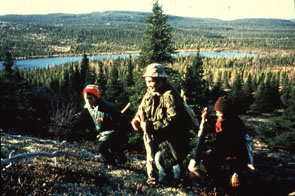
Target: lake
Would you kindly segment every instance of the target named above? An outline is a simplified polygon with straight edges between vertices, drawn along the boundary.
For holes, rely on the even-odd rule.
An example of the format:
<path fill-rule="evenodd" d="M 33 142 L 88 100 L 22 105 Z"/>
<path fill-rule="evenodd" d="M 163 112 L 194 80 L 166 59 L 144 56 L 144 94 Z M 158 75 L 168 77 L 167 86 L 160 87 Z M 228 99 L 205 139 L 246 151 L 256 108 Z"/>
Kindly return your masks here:
<path fill-rule="evenodd" d="M 76 62 L 81 62 L 83 56 L 63 56 L 61 57 L 37 58 L 33 59 L 15 60 L 15 65 L 17 65 L 19 69 L 30 68 L 36 67 L 38 68 L 42 68 L 55 65 L 60 65 L 65 63 Z M 237 57 L 252 56 L 256 56 L 257 54 L 244 53 L 230 52 L 200 52 L 200 55 L 208 57 Z M 135 57 L 139 55 L 138 53 L 135 53 L 131 54 L 107 54 L 88 56 L 88 59 L 93 60 L 105 59 L 114 58 L 112 59 L 121 58 L 127 58 L 130 56 Z M 192 54 L 196 54 L 198 52 L 179 52 L 174 56 L 184 56 Z M 0 61 L 0 69 L 3 69 L 3 61 Z"/>

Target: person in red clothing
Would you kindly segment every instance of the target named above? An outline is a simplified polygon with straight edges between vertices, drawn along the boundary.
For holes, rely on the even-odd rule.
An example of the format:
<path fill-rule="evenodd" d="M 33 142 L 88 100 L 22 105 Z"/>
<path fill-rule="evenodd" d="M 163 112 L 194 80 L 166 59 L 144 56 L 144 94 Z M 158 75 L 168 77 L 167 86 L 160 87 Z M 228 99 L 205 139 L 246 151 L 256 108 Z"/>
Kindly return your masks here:
<path fill-rule="evenodd" d="M 212 119 L 212 117 L 208 116 L 207 112 L 205 109 L 202 114 L 202 118 L 205 119 L 207 128 L 206 132 L 214 131 L 215 133 L 216 139 L 214 143 L 212 151 L 209 156 L 204 159 L 204 165 L 206 170 L 211 177 L 218 182 L 224 178 L 225 172 L 224 168 L 228 167 L 230 176 L 230 185 L 233 187 L 238 187 L 240 184 L 240 179 L 239 177 L 243 170 L 247 170 L 247 164 L 249 163 L 249 159 L 248 152 L 246 146 L 246 140 L 245 136 L 247 132 L 243 122 L 235 113 L 231 103 L 224 95 L 223 97 L 219 97 L 215 104 L 214 108 L 216 112 L 216 120 Z M 200 159 L 199 154 L 195 154 L 192 158 L 188 167 L 189 171 L 197 173 L 196 170 L 196 161 Z"/>

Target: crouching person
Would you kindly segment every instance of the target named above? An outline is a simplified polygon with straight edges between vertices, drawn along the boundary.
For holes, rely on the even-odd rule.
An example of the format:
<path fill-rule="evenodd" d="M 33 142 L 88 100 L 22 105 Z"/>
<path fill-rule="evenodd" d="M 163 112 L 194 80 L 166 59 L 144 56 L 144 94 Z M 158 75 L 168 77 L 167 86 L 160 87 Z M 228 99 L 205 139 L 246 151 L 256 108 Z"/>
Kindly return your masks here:
<path fill-rule="evenodd" d="M 182 163 L 188 152 L 189 148 L 189 133 L 187 129 L 183 118 L 185 114 L 185 109 L 183 105 L 182 100 L 179 94 L 167 81 L 167 76 L 163 65 L 154 63 L 147 66 L 145 74 L 143 75 L 147 87 L 147 91 L 143 98 L 136 114 L 131 123 L 134 129 L 135 130 L 142 129 L 144 142 L 146 151 L 147 164 L 146 164 L 148 180 L 147 181 L 148 184 L 154 184 L 158 181 L 165 184 L 176 183 L 180 181 L 184 173 L 183 167 Z"/>
<path fill-rule="evenodd" d="M 83 130 L 87 129 L 96 133 L 94 134 L 97 135 L 98 143 L 99 160 L 107 164 L 114 165 L 126 162 L 126 157 L 124 153 L 124 149 L 122 145 L 124 134 L 131 127 L 127 120 L 126 120 L 124 116 L 114 105 L 103 99 L 101 97 L 98 87 L 95 85 L 87 85 L 84 89 L 82 93 L 84 98 L 85 103 L 84 108 L 80 113 L 75 116 L 73 122 L 75 129 Z"/>
<path fill-rule="evenodd" d="M 219 184 L 227 184 L 225 176 L 229 173 L 230 183 L 231 187 L 240 187 L 241 175 L 247 171 L 247 165 L 249 162 L 249 156 L 246 145 L 246 129 L 243 122 L 235 113 L 231 103 L 225 96 L 219 98 L 216 102 L 214 107 L 216 114 L 217 119 L 215 120 L 208 116 L 207 111 L 203 111 L 202 115 L 202 119 L 205 119 L 206 125 L 208 128 L 208 132 L 215 132 L 215 139 L 212 151 L 209 156 L 205 158 L 204 163 L 206 170 L 211 177 Z M 193 157 L 188 168 L 192 172 L 197 170 L 195 163 L 199 161 L 200 157 Z"/>

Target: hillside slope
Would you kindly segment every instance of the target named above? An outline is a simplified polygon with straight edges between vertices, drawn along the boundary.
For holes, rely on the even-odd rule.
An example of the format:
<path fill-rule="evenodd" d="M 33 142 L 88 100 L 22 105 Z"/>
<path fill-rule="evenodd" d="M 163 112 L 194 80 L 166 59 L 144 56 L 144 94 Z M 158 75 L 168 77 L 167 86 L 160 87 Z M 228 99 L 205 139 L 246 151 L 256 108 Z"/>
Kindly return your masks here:
<path fill-rule="evenodd" d="M 98 162 L 95 157 L 97 155 L 89 149 L 95 149 L 95 144 L 91 143 L 87 143 L 75 146 L 56 141 L 48 140 L 41 140 L 37 138 L 24 138 L 20 136 L 7 135 L 1 132 L 1 158 L 7 158 L 10 154 L 12 156 L 22 153 L 45 152 L 50 154 L 59 151 L 70 153 L 56 157 L 34 156 L 3 167 L 1 173 L 1 195 L 61 195 L 65 194 L 70 195 L 214 195 L 218 194 L 223 195 L 230 195 L 236 193 L 240 195 L 262 196 L 266 195 L 273 196 L 287 195 L 294 192 L 295 170 L 295 157 L 277 153 L 270 152 L 265 145 L 254 139 L 254 158 L 256 171 L 251 173 L 243 187 L 234 190 L 214 185 L 205 175 L 201 179 L 197 180 L 188 175 L 186 180 L 176 186 L 156 185 L 149 185 L 145 183 L 146 177 L 144 160 L 144 155 L 126 152 L 129 158 L 127 163 L 116 166 L 111 166 Z M 268 120 L 270 116 L 263 116 L 259 118 L 248 116 L 242 116 L 243 120 L 249 125 L 255 126 Z"/>

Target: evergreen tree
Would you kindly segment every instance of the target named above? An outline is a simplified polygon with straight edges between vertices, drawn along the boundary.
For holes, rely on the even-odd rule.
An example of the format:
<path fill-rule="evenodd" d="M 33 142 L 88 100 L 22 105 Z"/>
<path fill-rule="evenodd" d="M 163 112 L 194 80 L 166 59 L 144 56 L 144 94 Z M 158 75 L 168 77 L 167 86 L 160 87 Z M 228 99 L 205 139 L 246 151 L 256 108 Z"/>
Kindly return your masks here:
<path fill-rule="evenodd" d="M 295 138 L 295 94 L 295 82 L 294 79 L 292 83 L 291 81 L 291 86 L 290 99 L 288 102 L 289 104 L 287 109 L 285 109 L 281 117 L 278 117 L 266 124 L 261 124 L 256 131 L 260 139 L 267 144 L 270 149 L 274 151 L 280 151 L 282 150 L 292 155 L 295 153 L 295 142 L 294 144 Z"/>
<path fill-rule="evenodd" d="M 245 107 L 245 109 L 247 109 L 248 110 L 251 104 L 252 105 L 254 101 L 253 91 L 254 93 L 253 87 L 251 74 L 249 74 L 245 83 L 242 90 L 243 90 L 243 95 L 244 99 L 243 103 Z"/>
<path fill-rule="evenodd" d="M 95 84 L 97 76 L 96 77 L 95 69 L 91 67 L 90 66 L 86 73 L 85 80 L 85 86 L 89 84 Z"/>
<path fill-rule="evenodd" d="M 5 71 L 7 75 L 7 76 L 13 72 L 12 67 L 14 65 L 14 61 L 12 57 L 12 54 L 7 50 L 5 50 L 4 55 L 3 54 L 4 58 L 3 65 L 5 69 Z"/>
<path fill-rule="evenodd" d="M 126 93 L 123 89 L 123 86 L 120 80 L 119 81 L 118 68 L 118 60 L 115 60 L 115 62 L 111 69 L 109 78 L 108 79 L 106 86 L 106 89 L 105 96 L 108 101 L 113 103 L 119 107 L 119 108 L 123 108 L 128 102 L 129 101 Z"/>
<path fill-rule="evenodd" d="M 131 56 L 129 56 L 127 67 L 126 76 L 125 74 L 124 82 L 124 86 L 127 87 L 132 87 L 130 86 L 134 85 L 133 75 L 134 65 L 133 65 Z"/>
<path fill-rule="evenodd" d="M 186 96 L 187 100 L 187 102 L 197 114 L 201 112 L 202 108 L 203 107 L 207 104 L 206 100 L 207 90 L 207 86 L 205 81 L 203 78 L 204 74 L 203 65 L 202 59 L 198 52 L 192 62 L 192 65 L 187 67 L 184 80 L 182 86 Z"/>
<path fill-rule="evenodd" d="M 100 61 L 98 61 L 98 74 L 97 78 L 96 83 L 97 84 L 99 89 L 100 89 L 100 92 L 102 96 L 105 96 L 106 87 L 107 79 L 108 78 L 106 73 L 105 75 L 105 73 L 103 67 L 103 63 Z"/>
<path fill-rule="evenodd" d="M 171 63 L 173 60 L 171 55 L 174 51 L 174 48 L 172 40 L 171 25 L 167 24 L 168 16 L 164 14 L 162 8 L 159 4 L 158 0 L 156 0 L 153 5 L 152 14 L 148 16 L 146 21 L 147 25 L 144 32 L 143 44 L 140 52 L 139 59 L 139 64 L 142 68 L 151 63 Z"/>
<path fill-rule="evenodd" d="M 80 103 L 82 100 L 81 95 L 83 88 L 82 90 L 82 85 L 80 81 L 80 74 L 78 69 L 78 65 L 77 64 L 73 64 L 70 68 L 69 73 L 69 96 L 70 100 L 74 102 L 75 103 Z"/>
<path fill-rule="evenodd" d="M 229 72 L 225 72 L 224 74 L 222 86 L 223 89 L 230 89 L 231 87 L 229 83 L 230 83 L 229 80 L 230 82 L 230 77 L 228 73 Z"/>
<path fill-rule="evenodd" d="M 234 81 L 230 93 L 229 91 L 228 97 L 231 101 L 233 105 L 233 106 L 237 112 L 238 113 L 245 112 L 246 109 L 244 107 L 244 96 L 242 88 L 243 88 L 243 82 L 239 73 L 237 73 Z"/>
<path fill-rule="evenodd" d="M 12 69 L 13 63 L 12 54 L 8 51 L 6 51 L 4 57 L 4 66 L 5 68 L 3 77 L 1 77 L 1 82 L 0 86 L 1 94 L 1 127 L 6 130 L 13 129 L 17 132 L 24 134 L 28 134 L 36 132 L 39 124 L 38 120 L 38 116 L 32 100 L 33 100 L 33 95 L 31 87 L 24 79 L 21 75 L 19 70 L 17 66 L 15 66 L 15 69 Z"/>
<path fill-rule="evenodd" d="M 222 87 L 222 83 L 220 75 L 219 76 L 214 83 L 211 90 L 210 91 L 210 99 L 214 101 L 215 102 L 218 98 L 219 97 L 225 95 L 225 93 Z"/>
<path fill-rule="evenodd" d="M 281 108 L 282 104 L 281 102 L 279 89 L 280 83 L 279 78 L 277 74 L 272 72 L 269 77 L 271 78 L 269 83 L 267 84 L 271 87 L 269 87 L 271 92 L 270 93 L 272 94 L 271 99 L 271 101 L 273 105 L 274 109 L 276 109 Z"/>
<path fill-rule="evenodd" d="M 143 44 L 140 51 L 138 59 L 137 59 L 139 67 L 134 69 L 133 77 L 135 85 L 130 89 L 132 94 L 130 98 L 131 105 L 131 109 L 135 111 L 141 100 L 143 96 L 146 91 L 146 86 L 142 77 L 144 70 L 141 68 L 145 68 L 148 64 L 153 63 L 172 63 L 173 59 L 171 55 L 175 51 L 172 40 L 171 25 L 167 24 L 168 16 L 164 14 L 162 8 L 159 4 L 158 0 L 156 0 L 153 5 L 152 13 L 147 17 L 146 21 L 147 25 L 145 28 L 143 38 Z"/>
<path fill-rule="evenodd" d="M 267 76 L 266 81 L 261 81 L 261 82 L 257 90 L 257 91 L 254 103 L 251 105 L 251 109 L 254 110 L 262 112 L 272 112 L 276 109 L 278 108 L 280 102 L 278 94 L 279 94 L 278 87 L 271 84 L 271 80 L 269 76 L 268 78 Z"/>
<path fill-rule="evenodd" d="M 81 63 L 80 75 L 81 89 L 85 87 L 85 86 L 89 84 L 87 82 L 86 80 L 86 76 L 89 71 L 89 60 L 86 54 L 84 53 Z"/>
<path fill-rule="evenodd" d="M 281 101 L 285 109 L 286 108 L 291 104 L 289 103 L 291 99 L 291 91 L 292 87 L 291 89 L 292 86 L 290 85 L 288 76 L 285 76 L 283 80 L 281 95 Z"/>
<path fill-rule="evenodd" d="M 61 84 L 61 89 L 60 87 L 62 95 L 66 97 L 67 98 L 68 98 L 70 85 L 69 71 L 66 69 L 64 69 L 63 72 L 63 80 Z"/>
<path fill-rule="evenodd" d="M 125 73 L 122 78 L 121 80 L 122 80 L 124 90 L 128 96 L 128 97 L 132 96 L 133 92 L 132 91 L 132 86 L 134 85 L 133 74 L 134 69 L 134 65 L 132 61 L 131 56 L 130 56 L 128 60 L 127 66 L 124 72 Z"/>

